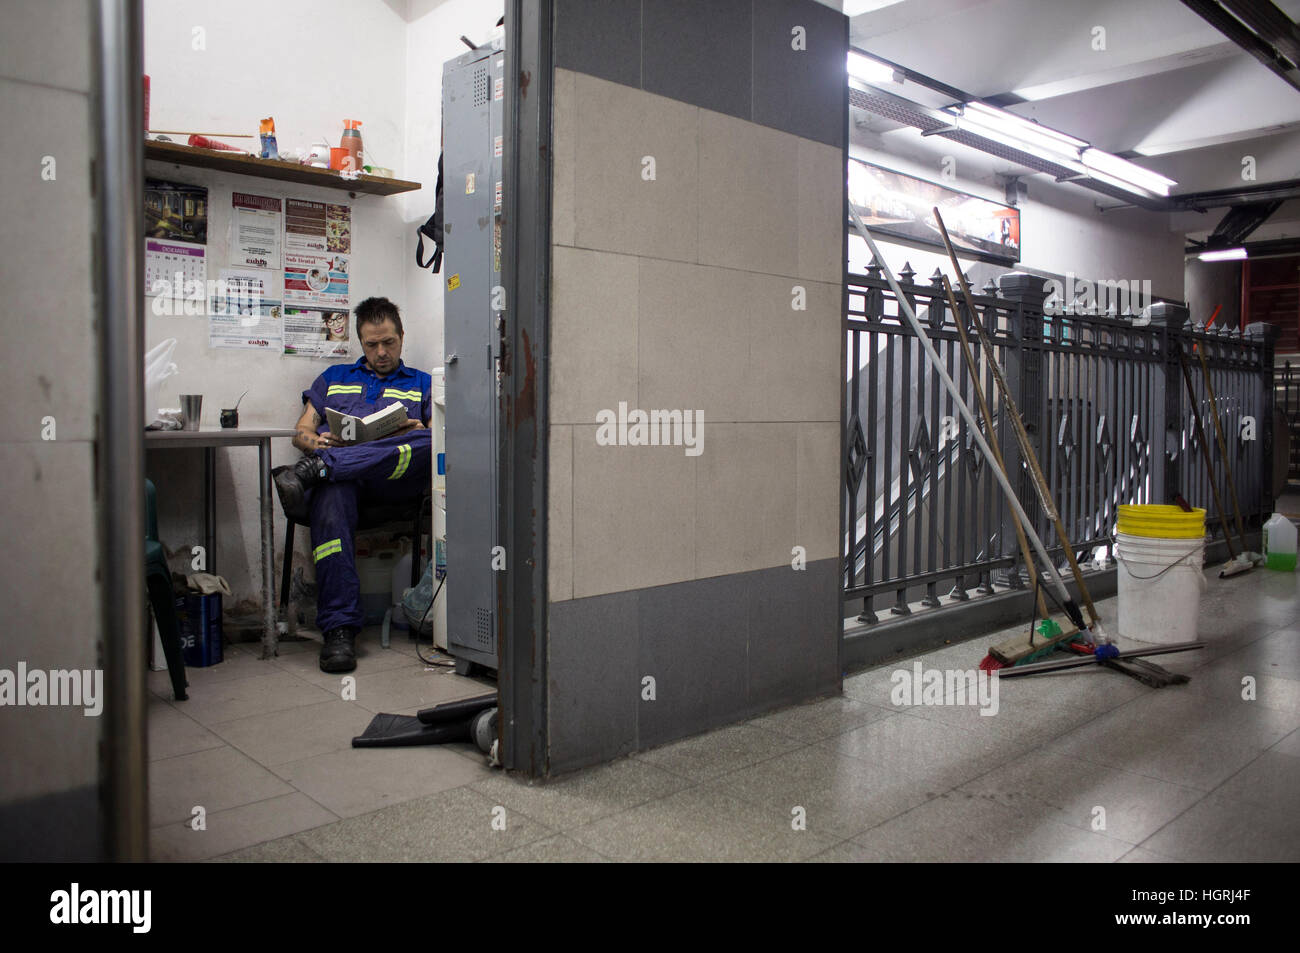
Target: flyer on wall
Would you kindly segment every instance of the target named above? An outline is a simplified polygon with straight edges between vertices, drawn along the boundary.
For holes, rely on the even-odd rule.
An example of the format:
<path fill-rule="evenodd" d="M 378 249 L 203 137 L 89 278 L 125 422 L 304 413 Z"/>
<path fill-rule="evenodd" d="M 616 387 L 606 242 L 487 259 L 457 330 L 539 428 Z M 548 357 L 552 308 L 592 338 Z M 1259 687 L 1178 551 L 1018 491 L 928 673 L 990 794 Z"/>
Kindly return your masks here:
<path fill-rule="evenodd" d="M 350 356 L 349 314 L 346 310 L 340 311 L 317 309 L 305 309 L 288 306 L 284 307 L 283 329 L 283 351 L 284 355 L 317 358 L 346 358 Z"/>
<path fill-rule="evenodd" d="M 249 267 L 279 269 L 281 265 L 280 241 L 282 210 L 281 198 L 234 192 L 232 196 L 232 226 L 233 232 L 231 264 L 237 267 Z"/>
<path fill-rule="evenodd" d="M 209 311 L 209 348 L 280 351 L 283 340 L 283 310 L 281 301 L 274 294 L 273 284 L 275 273 L 268 270 L 222 269 L 217 293 L 211 297 Z"/>
<path fill-rule="evenodd" d="M 295 199 L 286 199 L 284 245 L 284 304 L 329 310 L 345 310 L 349 309 L 350 254 L 351 250 L 350 207 Z"/>

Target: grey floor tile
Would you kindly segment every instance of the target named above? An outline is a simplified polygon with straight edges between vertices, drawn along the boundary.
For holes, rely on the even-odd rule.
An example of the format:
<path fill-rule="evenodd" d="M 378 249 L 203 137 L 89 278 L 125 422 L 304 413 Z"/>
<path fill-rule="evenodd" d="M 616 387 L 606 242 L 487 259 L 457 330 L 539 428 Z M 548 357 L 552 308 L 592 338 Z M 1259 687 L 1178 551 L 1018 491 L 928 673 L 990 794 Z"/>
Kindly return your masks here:
<path fill-rule="evenodd" d="M 1272 806 L 1252 804 L 1247 808 L 1238 797 L 1214 792 L 1138 846 L 1181 860 L 1206 863 L 1225 862 L 1300 862 L 1300 817 L 1294 809 L 1294 802 Z"/>
<path fill-rule="evenodd" d="M 350 748 L 352 738 L 363 731 L 373 717 L 372 713 L 350 702 L 332 700 L 291 709 L 253 716 L 213 725 L 213 732 L 260 763 L 269 767 L 326 753 Z"/>
<path fill-rule="evenodd" d="M 808 858 L 803 862 L 810 863 L 867 863 L 872 862 L 871 851 L 851 841 L 845 841 L 834 846 L 825 851 Z"/>
<path fill-rule="evenodd" d="M 1133 845 L 1061 823 L 1050 812 L 1028 805 L 1016 810 L 989 799 L 955 791 L 929 801 L 903 815 L 853 838 L 854 843 L 866 850 L 860 857 L 863 861 L 948 862 L 1111 862 L 1129 851 Z"/>
<path fill-rule="evenodd" d="M 838 755 L 825 747 L 804 747 L 709 782 L 708 789 L 730 794 L 775 816 L 793 819 L 796 808 L 802 809 L 807 830 L 841 841 L 898 815 L 938 794 L 922 780 L 905 773 L 895 772 L 889 763 L 872 765 L 855 758 Z"/>
<path fill-rule="evenodd" d="M 333 862 L 471 862 L 519 848 L 552 835 L 552 831 L 521 814 L 504 810 L 492 800 L 464 786 L 419 798 L 309 831 L 298 836 L 303 844 Z"/>
<path fill-rule="evenodd" d="M 151 697 L 147 714 L 149 755 L 150 760 L 159 760 L 224 745 L 222 739 L 196 722 L 174 706 L 155 697 Z"/>
<path fill-rule="evenodd" d="M 670 795 L 690 785 L 687 779 L 637 759 L 627 758 L 606 765 L 584 770 L 546 782 L 529 783 L 497 772 L 470 785 L 471 789 L 514 811 L 523 813 L 554 830 L 565 831 L 645 802 Z"/>
<path fill-rule="evenodd" d="M 337 697 L 271 665 L 267 665 L 264 669 L 268 674 L 219 681 L 200 687 L 191 687 L 188 701 L 182 703 L 185 707 L 185 713 L 203 725 L 208 726 L 241 718 L 299 707 L 326 701 Z"/>
<path fill-rule="evenodd" d="M 800 704 L 751 720 L 748 724 L 805 743 L 815 742 L 859 727 L 884 717 L 888 714 L 884 709 L 849 697 L 837 696 Z"/>
<path fill-rule="evenodd" d="M 613 860 L 648 862 L 691 862 L 798 861 L 833 846 L 836 840 L 809 830 L 793 830 L 790 815 L 759 808 L 715 788 L 692 788 L 663 799 L 652 801 L 630 810 L 603 818 L 569 832 L 570 838 Z"/>
<path fill-rule="evenodd" d="M 1136 847 L 1118 859 L 1115 863 L 1148 863 L 1159 864 L 1182 863 L 1172 858 L 1166 857 L 1144 848 Z"/>
<path fill-rule="evenodd" d="M 271 660 L 262 660 L 260 656 L 260 645 L 226 645 L 223 650 L 223 661 L 214 665 L 205 667 L 187 667 L 185 671 L 191 699 L 207 687 L 217 683 L 269 674 L 276 669 Z M 150 689 L 171 699 L 171 682 L 167 670 L 151 671 L 147 674 Z"/>
<path fill-rule="evenodd" d="M 1274 631 L 1233 653 L 1230 658 L 1244 666 L 1251 666 L 1258 669 L 1259 673 L 1291 680 L 1300 680 L 1300 629 L 1286 628 Z"/>
<path fill-rule="evenodd" d="M 819 743 L 818 746 L 837 754 L 856 758 L 879 770 L 914 781 L 930 794 L 939 794 L 986 772 L 1016 752 L 1006 750 L 998 754 L 997 744 L 975 732 L 949 726 L 904 712 L 896 714 Z"/>
<path fill-rule="evenodd" d="M 1300 680 L 1271 674 L 1274 668 L 1248 657 L 1243 650 L 1226 655 L 1199 669 L 1188 686 L 1190 690 L 1288 712 L 1300 712 Z M 1253 682 L 1251 688 L 1254 698 L 1248 701 L 1244 696 L 1247 690 L 1245 680 L 1248 676 Z"/>
<path fill-rule="evenodd" d="M 356 705 L 375 713 L 399 711 L 410 708 L 427 708 L 449 701 L 481 695 L 491 691 L 475 680 L 462 677 L 449 670 L 427 670 L 417 659 L 417 664 L 370 674 L 358 674 L 356 681 Z"/>
<path fill-rule="evenodd" d="M 1155 691 L 1048 744 L 1048 750 L 1205 791 L 1213 789 L 1299 725 L 1299 715 L 1187 690 L 1185 685 Z"/>
<path fill-rule="evenodd" d="M 308 847 L 295 835 L 259 844 L 212 858 L 206 862 L 225 863 L 321 863 L 325 862 L 324 858 Z"/>
<path fill-rule="evenodd" d="M 967 698 L 968 704 L 959 704 L 950 696 L 946 704 L 913 706 L 903 714 L 907 717 L 919 717 L 971 732 L 987 744 L 991 756 L 1015 757 L 1046 742 L 1075 730 L 1099 716 L 1094 712 L 1059 704 L 1043 703 L 1026 700 L 1016 693 L 1014 683 L 1004 687 L 999 681 L 996 689 L 990 686 L 990 700 L 993 691 L 997 692 L 996 701 L 986 706 L 979 700 Z"/>
<path fill-rule="evenodd" d="M 356 677 L 401 668 L 422 672 L 423 666 L 414 655 L 392 649 L 383 650 L 377 642 L 369 643 L 359 640 L 357 647 L 358 651 L 357 668 L 350 674 Z M 341 674 L 321 672 L 319 665 L 319 643 L 313 640 L 311 650 L 297 651 L 277 657 L 272 663 L 278 668 L 296 675 L 313 684 L 338 694 Z"/>
<path fill-rule="evenodd" d="M 797 741 L 746 723 L 723 728 L 637 754 L 638 759 L 697 782 L 710 779 L 758 762 L 798 747 Z"/>
<path fill-rule="evenodd" d="M 1300 801 L 1300 757 L 1280 752 L 1275 748 L 1264 752 L 1214 791 L 1216 795 L 1240 802 L 1247 811 L 1246 805 L 1258 805 L 1268 808 L 1283 805 L 1294 805 Z"/>
<path fill-rule="evenodd" d="M 151 833 L 151 858 L 156 861 L 197 861 L 214 857 L 264 842 L 277 839 L 338 820 L 336 816 L 300 793 L 294 793 L 208 814 L 205 819 L 205 829 L 195 830 L 185 822 L 154 829 Z"/>
<path fill-rule="evenodd" d="M 1204 792 L 1074 758 L 1034 750 L 962 786 L 959 790 L 992 799 L 1013 809 L 1035 802 L 1053 811 L 1060 822 L 1084 830 L 1095 830 L 1131 844 L 1140 843 L 1204 796 Z M 1104 829 L 1094 826 L 1104 822 Z"/>
<path fill-rule="evenodd" d="M 341 817 L 350 817 L 378 810 L 387 806 L 481 780 L 492 771 L 484 764 L 477 764 L 457 752 L 444 750 L 439 746 L 378 749 L 347 749 L 275 766 L 275 773 L 314 800 Z"/>
<path fill-rule="evenodd" d="M 480 862 L 489 863 L 605 863 L 609 861 L 596 852 L 562 834 L 557 834 L 533 842 L 525 846 L 489 856 Z"/>
<path fill-rule="evenodd" d="M 294 792 L 293 788 L 268 770 L 229 746 L 223 746 L 149 763 L 150 824 L 156 827 L 188 820 L 193 816 L 193 807 L 201 807 L 209 814 Z"/>
<path fill-rule="evenodd" d="M 1270 748 L 1269 750 L 1276 752 L 1300 757 L 1300 728 L 1285 737 Z"/>

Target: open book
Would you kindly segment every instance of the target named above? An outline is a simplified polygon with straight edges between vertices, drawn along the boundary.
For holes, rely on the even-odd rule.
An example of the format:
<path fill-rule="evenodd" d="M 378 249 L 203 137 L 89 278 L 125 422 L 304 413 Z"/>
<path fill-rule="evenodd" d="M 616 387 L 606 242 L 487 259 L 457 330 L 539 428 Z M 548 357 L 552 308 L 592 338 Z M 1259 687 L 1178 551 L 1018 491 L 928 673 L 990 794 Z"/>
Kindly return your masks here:
<path fill-rule="evenodd" d="M 407 419 L 407 408 L 401 403 L 396 401 L 386 407 L 365 417 L 358 417 L 340 412 L 332 408 L 325 408 L 330 432 L 344 444 L 349 445 L 367 442 L 385 437 L 397 431 Z"/>

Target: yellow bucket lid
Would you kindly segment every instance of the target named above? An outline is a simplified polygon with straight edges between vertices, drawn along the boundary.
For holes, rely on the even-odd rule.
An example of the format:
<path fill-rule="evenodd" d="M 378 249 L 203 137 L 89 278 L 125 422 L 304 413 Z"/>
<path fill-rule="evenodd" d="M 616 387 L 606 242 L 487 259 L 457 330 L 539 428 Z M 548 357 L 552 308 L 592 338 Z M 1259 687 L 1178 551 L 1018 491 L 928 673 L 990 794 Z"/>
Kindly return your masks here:
<path fill-rule="evenodd" d="M 1127 535 L 1152 538 L 1179 539 L 1199 538 L 1205 536 L 1205 523 L 1206 509 L 1195 508 L 1189 513 L 1174 505 L 1146 504 L 1120 504 L 1116 530 Z"/>

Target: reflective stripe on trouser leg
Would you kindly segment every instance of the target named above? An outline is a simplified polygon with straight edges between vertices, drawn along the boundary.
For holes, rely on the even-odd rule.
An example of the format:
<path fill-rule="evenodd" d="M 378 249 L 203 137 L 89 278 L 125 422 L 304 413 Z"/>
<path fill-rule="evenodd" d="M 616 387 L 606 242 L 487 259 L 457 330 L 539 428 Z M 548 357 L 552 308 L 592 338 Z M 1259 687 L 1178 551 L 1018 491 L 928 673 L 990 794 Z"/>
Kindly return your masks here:
<path fill-rule="evenodd" d="M 431 432 L 426 429 L 419 429 L 369 442 L 319 451 L 318 456 L 328 465 L 331 481 L 357 481 L 377 488 L 389 480 L 427 484 L 431 480 L 432 466 L 432 445 Z M 403 446 L 409 447 L 409 459 L 405 469 L 395 475 L 395 467 L 402 463 L 400 452 L 395 462 L 394 451 Z M 393 483 L 382 487 L 382 492 L 387 493 L 394 491 Z"/>
<path fill-rule="evenodd" d="M 314 548 L 313 553 L 313 561 L 318 562 L 323 558 L 333 554 L 342 552 L 341 540 L 338 537 Z"/>
<path fill-rule="evenodd" d="M 365 620 L 361 600 L 361 588 L 355 560 L 355 532 L 358 510 L 359 487 L 353 482 L 338 483 L 328 482 L 313 487 L 310 493 L 311 531 L 317 588 L 318 627 L 323 631 L 342 626 L 361 626 Z"/>
<path fill-rule="evenodd" d="M 411 459 L 412 451 L 410 444 L 404 444 L 397 447 L 398 457 L 398 461 L 396 466 L 392 473 L 388 478 L 390 480 L 399 479 L 407 470 Z"/>

